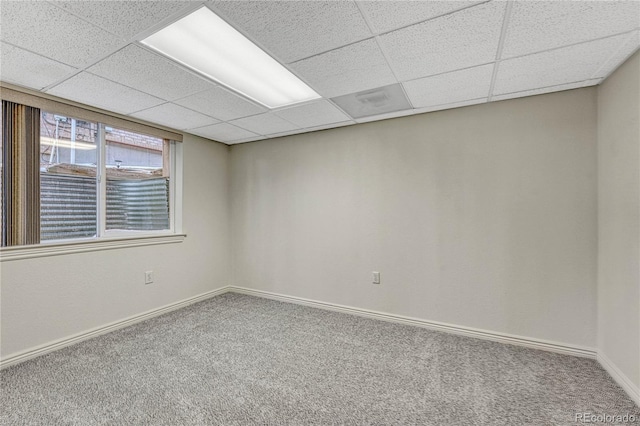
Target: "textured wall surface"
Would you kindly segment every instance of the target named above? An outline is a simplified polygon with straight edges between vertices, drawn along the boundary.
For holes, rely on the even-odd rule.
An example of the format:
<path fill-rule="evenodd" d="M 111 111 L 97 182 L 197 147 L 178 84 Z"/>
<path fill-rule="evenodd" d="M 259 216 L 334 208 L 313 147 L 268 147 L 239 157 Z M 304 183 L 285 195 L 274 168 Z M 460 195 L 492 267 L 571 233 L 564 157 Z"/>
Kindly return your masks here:
<path fill-rule="evenodd" d="M 601 85 L 598 92 L 598 259 L 598 348 L 639 390 L 640 386 L 640 53 L 636 53 Z"/>
<path fill-rule="evenodd" d="M 233 279 L 235 285 L 367 309 L 594 348 L 596 344 L 596 204 L 596 88 L 587 88 L 383 121 L 253 143 L 231 146 L 231 200 Z M 371 271 L 381 271 L 382 285 L 371 284 Z"/>
<path fill-rule="evenodd" d="M 4 262 L 1 266 L 2 290 L 1 307 L 2 339 L 1 352 L 3 357 L 63 338 L 228 285 L 229 262 L 228 195 L 228 150 L 226 146 L 186 134 L 184 144 L 184 178 L 183 231 L 188 235 L 183 243 L 92 252 Z M 144 286 L 144 271 L 154 270 L 154 284 Z"/>

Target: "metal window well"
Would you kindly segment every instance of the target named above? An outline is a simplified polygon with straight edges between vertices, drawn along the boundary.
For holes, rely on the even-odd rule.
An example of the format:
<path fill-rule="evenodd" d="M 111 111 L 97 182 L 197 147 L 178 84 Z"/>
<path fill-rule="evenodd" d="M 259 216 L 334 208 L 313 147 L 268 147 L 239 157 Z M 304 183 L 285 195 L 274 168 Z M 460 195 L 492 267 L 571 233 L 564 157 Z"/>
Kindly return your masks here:
<path fill-rule="evenodd" d="M 106 225 L 108 230 L 112 229 L 125 230 L 143 230 L 147 231 L 169 229 L 169 178 L 162 178 L 140 179 L 131 180 L 125 179 L 107 179 Z"/>
<path fill-rule="evenodd" d="M 49 240 L 92 237 L 96 235 L 97 229 L 96 179 L 92 177 L 41 173 L 41 241 Z M 169 229 L 169 178 L 160 177 L 148 179 L 107 179 L 107 229 L 116 230 L 156 230 Z"/>
<path fill-rule="evenodd" d="M 97 228 L 96 179 L 91 177 L 70 176 L 41 173 L 40 179 L 41 185 L 41 240 L 49 240 L 90 237 L 95 236 Z"/>

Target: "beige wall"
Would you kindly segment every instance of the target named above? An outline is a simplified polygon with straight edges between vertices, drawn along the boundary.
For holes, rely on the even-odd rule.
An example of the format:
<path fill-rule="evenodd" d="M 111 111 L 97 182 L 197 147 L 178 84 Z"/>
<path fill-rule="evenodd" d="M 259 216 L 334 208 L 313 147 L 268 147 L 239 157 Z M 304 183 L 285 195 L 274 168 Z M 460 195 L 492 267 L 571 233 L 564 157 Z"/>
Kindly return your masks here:
<path fill-rule="evenodd" d="M 636 53 L 600 86 L 598 92 L 598 198 L 599 257 L 598 267 L 598 348 L 636 387 L 640 389 L 640 53 Z"/>
<path fill-rule="evenodd" d="M 183 243 L 2 262 L 1 332 L 3 357 L 230 284 L 384 312 L 599 349 L 638 387 L 640 383 L 640 57 L 638 53 L 600 86 L 389 120 L 229 147 L 190 135 L 184 142 L 184 231 L 189 235 Z M 144 270 L 155 270 L 155 283 L 147 287 L 141 282 Z M 373 270 L 382 272 L 382 285 L 370 284 Z"/>
<path fill-rule="evenodd" d="M 365 124 L 231 147 L 231 200 L 233 279 L 235 285 L 401 315 L 594 348 L 596 344 L 596 88 L 588 88 Z M 371 271 L 381 271 L 382 285 L 371 285 Z"/>
<path fill-rule="evenodd" d="M 188 235 L 184 243 L 103 251 L 5 262 L 1 264 L 2 291 L 1 304 L 1 355 L 5 357 L 56 340 L 210 291 L 229 284 L 228 173 L 228 147 L 186 134 L 184 144 L 184 195 L 183 230 Z M 143 272 L 153 269 L 155 283 L 144 286 Z"/>

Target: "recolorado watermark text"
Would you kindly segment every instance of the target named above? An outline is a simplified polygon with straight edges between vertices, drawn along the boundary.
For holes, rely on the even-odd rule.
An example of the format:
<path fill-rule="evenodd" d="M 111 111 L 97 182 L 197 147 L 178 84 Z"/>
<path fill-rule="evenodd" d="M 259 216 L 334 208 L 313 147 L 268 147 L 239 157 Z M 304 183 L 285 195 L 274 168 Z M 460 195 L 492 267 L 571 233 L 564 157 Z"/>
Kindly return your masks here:
<path fill-rule="evenodd" d="M 633 414 L 614 414 L 616 415 L 596 413 L 585 412 L 581 413 L 576 413 L 575 416 L 574 421 L 578 423 L 591 424 L 598 424 L 596 423 L 607 424 L 634 423 L 638 420 L 637 416 Z"/>

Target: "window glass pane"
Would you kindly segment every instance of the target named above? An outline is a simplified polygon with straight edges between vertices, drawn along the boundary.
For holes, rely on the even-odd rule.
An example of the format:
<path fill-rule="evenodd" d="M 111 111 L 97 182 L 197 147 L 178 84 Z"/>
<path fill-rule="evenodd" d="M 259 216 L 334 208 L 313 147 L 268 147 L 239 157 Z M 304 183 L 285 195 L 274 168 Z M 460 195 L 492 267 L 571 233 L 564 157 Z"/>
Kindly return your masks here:
<path fill-rule="evenodd" d="M 41 241 L 74 238 L 92 237 L 96 235 L 97 225 L 96 178 L 97 146 L 97 124 L 42 111 L 41 116 L 40 146 L 41 220 Z"/>
<path fill-rule="evenodd" d="M 135 230 L 142 231 L 165 230 L 170 228 L 169 215 L 169 180 L 170 176 L 169 149 L 169 142 L 155 137 L 107 127 L 105 132 L 106 146 L 106 169 L 107 181 L 106 204 L 106 230 Z"/>

